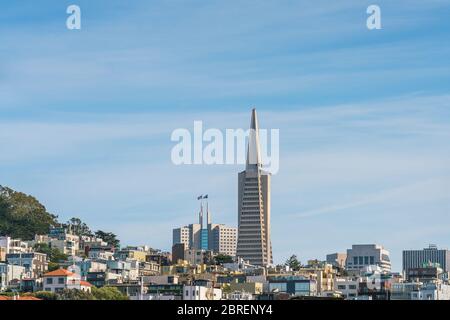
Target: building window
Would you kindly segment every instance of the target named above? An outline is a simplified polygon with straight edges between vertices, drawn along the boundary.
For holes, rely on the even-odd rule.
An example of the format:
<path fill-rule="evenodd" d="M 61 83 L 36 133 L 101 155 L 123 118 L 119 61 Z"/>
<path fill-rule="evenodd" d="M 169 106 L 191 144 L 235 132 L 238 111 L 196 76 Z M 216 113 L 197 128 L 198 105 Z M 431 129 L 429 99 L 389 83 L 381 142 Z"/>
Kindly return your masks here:
<path fill-rule="evenodd" d="M 269 285 L 270 291 L 278 290 L 280 292 L 286 292 L 287 290 L 287 283 L 270 283 Z"/>
<path fill-rule="evenodd" d="M 359 264 L 362 265 L 364 264 L 363 259 L 363 258 L 361 255 L 359 258 Z"/>
<path fill-rule="evenodd" d="M 346 289 L 346 285 L 338 285 L 338 290 L 345 290 Z"/>
<path fill-rule="evenodd" d="M 309 293 L 310 289 L 310 285 L 309 282 L 296 282 L 295 285 L 295 289 L 296 293 L 299 292 L 304 292 Z"/>
<path fill-rule="evenodd" d="M 358 263 L 358 257 L 353 257 L 354 263 L 354 265 L 357 265 Z"/>
<path fill-rule="evenodd" d="M 369 264 L 369 258 L 370 257 L 366 256 L 364 258 L 364 264 L 367 265 Z"/>
<path fill-rule="evenodd" d="M 58 278 L 58 284 L 64 284 L 64 278 Z"/>
<path fill-rule="evenodd" d="M 374 262 L 374 256 L 370 256 L 370 264 L 372 265 L 376 264 Z"/>
<path fill-rule="evenodd" d="M 53 284 L 53 278 L 47 278 L 46 283 L 49 284 Z"/>

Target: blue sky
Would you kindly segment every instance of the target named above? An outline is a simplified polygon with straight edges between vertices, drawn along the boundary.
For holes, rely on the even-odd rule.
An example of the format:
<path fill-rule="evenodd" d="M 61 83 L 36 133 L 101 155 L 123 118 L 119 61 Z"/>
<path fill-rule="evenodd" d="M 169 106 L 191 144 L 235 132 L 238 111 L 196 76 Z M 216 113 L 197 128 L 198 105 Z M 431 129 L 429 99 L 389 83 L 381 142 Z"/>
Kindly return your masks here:
<path fill-rule="evenodd" d="M 272 178 L 272 239 L 276 263 L 294 253 L 304 260 L 347 249 L 353 243 L 380 243 L 390 250 L 395 270 L 401 269 L 401 249 L 420 248 L 433 243 L 449 248 L 450 208 L 450 1 L 273 1 L 87 1 L 25 1 L 2 3 L 0 16 L 0 183 L 34 195 L 63 220 L 77 215 L 94 227 L 117 232 L 124 244 L 142 243 L 165 249 L 171 248 L 171 227 L 196 221 L 197 194 L 209 193 L 214 221 L 237 224 L 237 175 L 242 166 L 174 166 L 170 160 L 170 133 L 177 128 L 192 128 L 194 120 L 203 120 L 205 128 L 248 128 L 251 106 L 258 109 L 261 128 L 280 128 L 280 172 Z M 80 5 L 82 12 L 82 30 L 66 30 L 66 7 L 71 4 Z M 381 7 L 383 30 L 368 31 L 366 8 L 375 3 Z"/>

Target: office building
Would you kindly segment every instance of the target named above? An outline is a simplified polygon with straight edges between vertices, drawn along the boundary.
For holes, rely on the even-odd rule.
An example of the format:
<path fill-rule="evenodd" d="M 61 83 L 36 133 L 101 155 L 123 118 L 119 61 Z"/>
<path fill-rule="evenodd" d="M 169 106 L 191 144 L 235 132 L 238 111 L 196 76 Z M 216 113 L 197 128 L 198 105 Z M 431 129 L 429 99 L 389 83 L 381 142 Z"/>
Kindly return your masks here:
<path fill-rule="evenodd" d="M 202 200 L 197 223 L 182 227 L 173 229 L 173 246 L 182 242 L 185 246 L 185 249 L 212 251 L 216 253 L 224 254 L 232 256 L 236 256 L 237 234 L 237 228 L 228 226 L 221 224 L 214 224 L 211 220 L 211 214 L 209 210 L 209 204 L 206 202 L 206 223 L 204 220 L 204 206 Z"/>
<path fill-rule="evenodd" d="M 450 272 L 450 251 L 446 249 L 438 249 L 436 245 L 430 245 L 429 247 L 421 250 L 404 250 L 402 254 L 403 271 L 407 274 L 410 269 L 415 268 L 420 268 L 429 263 L 438 263 L 441 268 L 446 272 Z"/>
<path fill-rule="evenodd" d="M 363 244 L 361 245 L 353 245 L 352 248 L 347 250 L 346 269 L 350 271 L 359 271 L 363 270 L 369 266 L 378 266 L 384 272 L 391 272 L 391 267 L 390 256 L 389 252 L 380 245 L 374 244 Z"/>
<path fill-rule="evenodd" d="M 263 171 L 260 151 L 259 128 L 256 110 L 252 109 L 252 114 L 247 153 L 246 169 L 238 174 L 238 232 L 237 255 L 252 264 L 260 266 L 266 266 L 273 264 L 272 255 L 272 250 L 270 238 L 270 190 L 271 177 L 270 173 Z"/>

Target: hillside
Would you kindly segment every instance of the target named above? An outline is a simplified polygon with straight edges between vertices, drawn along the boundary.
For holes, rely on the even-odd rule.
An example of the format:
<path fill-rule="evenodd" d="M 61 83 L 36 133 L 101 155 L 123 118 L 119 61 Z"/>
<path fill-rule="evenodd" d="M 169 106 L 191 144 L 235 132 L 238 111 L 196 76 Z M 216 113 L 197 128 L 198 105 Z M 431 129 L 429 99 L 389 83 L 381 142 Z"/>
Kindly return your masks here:
<path fill-rule="evenodd" d="M 15 191 L 9 188 L 0 186 L 0 235 L 7 235 L 16 238 L 20 238 L 26 240 L 32 240 L 35 234 L 47 234 L 51 226 L 57 225 L 57 216 L 47 212 L 46 208 L 36 199 L 33 197 L 20 192 Z"/>

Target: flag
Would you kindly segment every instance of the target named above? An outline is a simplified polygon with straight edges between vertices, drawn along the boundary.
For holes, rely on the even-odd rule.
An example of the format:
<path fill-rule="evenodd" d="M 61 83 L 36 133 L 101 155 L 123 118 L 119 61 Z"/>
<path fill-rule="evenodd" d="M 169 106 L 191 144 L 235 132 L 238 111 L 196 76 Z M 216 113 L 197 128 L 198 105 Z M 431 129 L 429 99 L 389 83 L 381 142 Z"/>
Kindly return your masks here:
<path fill-rule="evenodd" d="M 203 195 L 203 199 L 208 199 L 208 194 L 204 196 Z"/>
<path fill-rule="evenodd" d="M 201 195 L 197 197 L 197 200 L 199 200 L 203 198 L 203 195 Z"/>

